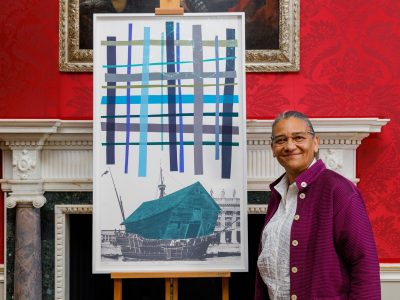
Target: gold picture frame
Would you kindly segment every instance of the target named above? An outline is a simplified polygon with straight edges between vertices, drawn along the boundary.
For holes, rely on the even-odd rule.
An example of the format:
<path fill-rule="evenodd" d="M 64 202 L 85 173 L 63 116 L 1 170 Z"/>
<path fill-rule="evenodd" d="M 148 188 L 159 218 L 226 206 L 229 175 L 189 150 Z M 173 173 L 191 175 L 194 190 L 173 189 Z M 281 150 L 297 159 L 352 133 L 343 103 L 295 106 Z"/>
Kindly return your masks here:
<path fill-rule="evenodd" d="M 294 72 L 299 71 L 300 67 L 299 32 L 300 32 L 300 0 L 279 0 L 279 49 L 246 50 L 246 72 Z M 59 70 L 63 72 L 92 72 L 93 68 L 93 50 L 89 49 L 80 49 L 79 44 L 79 26 L 80 24 L 79 11 L 80 0 L 60 0 L 59 5 Z"/>

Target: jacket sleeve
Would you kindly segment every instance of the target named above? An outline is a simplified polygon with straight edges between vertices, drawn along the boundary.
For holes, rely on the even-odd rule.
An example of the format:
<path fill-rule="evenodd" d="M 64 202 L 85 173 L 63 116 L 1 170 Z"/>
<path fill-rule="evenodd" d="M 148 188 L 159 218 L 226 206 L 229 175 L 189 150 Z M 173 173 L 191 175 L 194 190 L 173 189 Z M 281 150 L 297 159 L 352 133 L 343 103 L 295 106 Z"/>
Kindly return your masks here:
<path fill-rule="evenodd" d="M 334 217 L 334 236 L 336 248 L 339 254 L 342 258 L 349 271 L 350 279 L 350 284 L 349 299 L 364 299 L 377 300 L 381 299 L 379 264 L 371 226 L 362 197 L 358 191 L 354 190 L 351 196 L 338 199 L 339 206 Z"/>

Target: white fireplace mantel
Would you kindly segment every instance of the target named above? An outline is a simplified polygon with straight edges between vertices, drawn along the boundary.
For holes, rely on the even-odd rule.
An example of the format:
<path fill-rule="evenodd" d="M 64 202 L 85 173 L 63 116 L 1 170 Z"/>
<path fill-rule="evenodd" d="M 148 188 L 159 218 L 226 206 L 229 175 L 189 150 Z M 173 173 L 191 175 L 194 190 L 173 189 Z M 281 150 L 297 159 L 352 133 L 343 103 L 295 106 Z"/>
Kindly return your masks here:
<path fill-rule="evenodd" d="M 14 183 L 32 180 L 39 180 L 44 191 L 92 191 L 92 121 L 50 120 L 39 120 L 9 119 L 0 121 L 0 147 L 3 152 L 3 178 L 0 182 L 4 192 L 12 192 Z M 321 139 L 319 157 L 324 160 L 328 167 L 340 173 L 356 183 L 356 149 L 369 134 L 380 132 L 382 127 L 388 123 L 389 119 L 371 118 L 316 118 L 311 120 L 317 133 Z M 272 156 L 270 144 L 272 120 L 247 120 L 247 157 L 248 191 L 268 191 L 268 185 L 284 171 Z"/>
<path fill-rule="evenodd" d="M 3 176 L 0 180 L 2 190 L 8 195 L 7 199 L 12 198 L 12 193 L 27 192 L 31 195 L 39 194 L 48 191 L 92 191 L 92 121 L 40 120 L 19 120 L 0 120 L 0 148 L 2 152 L 2 166 Z M 320 146 L 319 157 L 324 160 L 328 167 L 335 170 L 356 183 L 356 149 L 367 136 L 372 133 L 379 133 L 384 125 L 388 123 L 389 119 L 371 118 L 320 118 L 311 120 L 320 139 Z M 247 120 L 247 159 L 248 191 L 267 191 L 269 184 L 284 171 L 272 156 L 270 145 L 272 120 Z M 68 259 L 68 245 L 66 218 L 67 214 L 86 213 L 91 213 L 91 205 L 79 205 L 75 207 L 55 207 L 56 219 L 56 283 L 56 299 L 67 299 L 67 271 L 64 265 Z M 382 265 L 381 270 L 381 280 L 390 282 L 394 281 L 399 282 L 399 265 Z M 266 205 L 249 205 L 248 210 L 250 214 L 266 213 Z M 8 207 L 13 207 L 14 203 L 6 203 Z M 47 204 L 38 202 L 37 207 Z M 23 189 L 30 187 L 33 189 L 28 191 Z"/>

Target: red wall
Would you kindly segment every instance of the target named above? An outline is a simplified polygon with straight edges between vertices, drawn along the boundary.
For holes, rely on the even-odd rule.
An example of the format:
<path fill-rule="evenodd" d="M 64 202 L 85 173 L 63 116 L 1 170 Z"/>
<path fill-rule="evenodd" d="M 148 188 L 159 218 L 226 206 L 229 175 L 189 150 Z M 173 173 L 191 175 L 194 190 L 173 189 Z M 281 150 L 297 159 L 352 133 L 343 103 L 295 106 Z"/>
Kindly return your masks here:
<path fill-rule="evenodd" d="M 4 263 L 4 231 L 5 227 L 4 220 L 4 212 L 6 212 L 2 209 L 4 206 L 5 205 L 1 206 L 0 207 L 0 264 Z M 4 195 L 2 191 L 0 189 L 0 203 L 4 203 Z M 2 160 L 0 159 L 0 175 L 1 175 L 2 165 Z M 1 158 L 2 153 L 0 149 L 0 157 Z"/>
<path fill-rule="evenodd" d="M 359 186 L 364 196 L 375 234 L 381 262 L 400 262 L 400 160 L 400 139 L 396 133 L 400 131 L 400 19 L 400 0 L 351 0 L 301 0 L 301 71 L 297 73 L 266 74 L 247 74 L 247 118 L 270 119 L 283 110 L 292 109 L 303 111 L 311 117 L 378 117 L 391 119 L 380 134 L 371 134 L 357 150 L 357 175 L 361 180 Z M 37 118 L 92 119 L 92 74 L 62 73 L 58 72 L 58 1 L 23 0 L 7 2 L 2 4 L 0 26 L 1 53 L 0 66 L 0 118 Z"/>

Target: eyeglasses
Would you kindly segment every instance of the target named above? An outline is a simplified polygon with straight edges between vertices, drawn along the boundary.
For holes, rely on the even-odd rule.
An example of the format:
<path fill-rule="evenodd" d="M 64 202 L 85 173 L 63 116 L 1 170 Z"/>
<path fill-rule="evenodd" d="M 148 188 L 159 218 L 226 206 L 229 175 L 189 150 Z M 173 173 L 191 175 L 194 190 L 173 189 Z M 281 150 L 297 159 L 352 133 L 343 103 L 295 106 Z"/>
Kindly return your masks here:
<path fill-rule="evenodd" d="M 309 134 L 309 135 L 313 136 L 316 134 L 313 132 L 299 132 L 301 133 L 296 133 L 290 137 L 284 136 L 285 135 L 275 136 L 277 137 L 272 136 L 271 139 L 273 145 L 282 146 L 287 144 L 290 138 L 294 144 L 300 144 L 304 143 L 307 139 L 307 135 Z"/>

